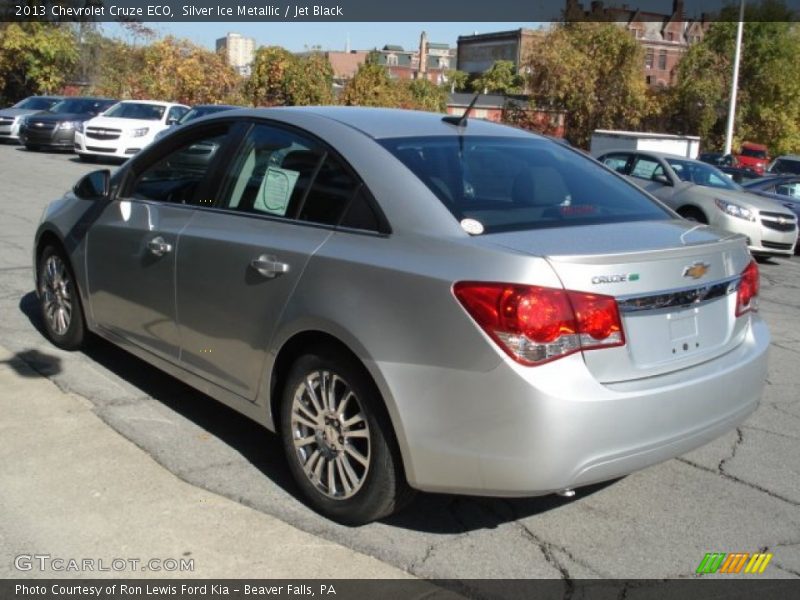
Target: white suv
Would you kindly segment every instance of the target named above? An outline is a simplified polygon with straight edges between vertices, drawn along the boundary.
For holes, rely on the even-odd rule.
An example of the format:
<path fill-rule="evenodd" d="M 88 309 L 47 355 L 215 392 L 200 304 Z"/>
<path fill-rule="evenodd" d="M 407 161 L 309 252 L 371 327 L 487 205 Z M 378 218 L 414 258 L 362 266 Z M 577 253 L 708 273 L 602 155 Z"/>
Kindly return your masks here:
<path fill-rule="evenodd" d="M 142 100 L 120 101 L 101 115 L 85 122 L 75 133 L 75 150 L 81 160 L 92 161 L 99 157 L 109 157 L 126 159 L 135 154 L 152 142 L 157 133 L 175 123 L 189 110 L 188 106 L 173 103 Z"/>

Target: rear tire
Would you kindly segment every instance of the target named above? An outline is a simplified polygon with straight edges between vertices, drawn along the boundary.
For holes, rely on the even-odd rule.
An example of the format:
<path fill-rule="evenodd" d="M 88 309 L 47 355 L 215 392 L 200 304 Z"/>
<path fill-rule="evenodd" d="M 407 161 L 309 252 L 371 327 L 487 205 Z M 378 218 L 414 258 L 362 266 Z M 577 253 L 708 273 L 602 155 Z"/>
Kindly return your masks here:
<path fill-rule="evenodd" d="M 75 278 L 67 258 L 61 249 L 49 244 L 41 253 L 37 266 L 37 283 L 41 314 L 47 336 L 54 345 L 66 350 L 75 350 L 81 347 L 86 337 L 86 327 L 80 297 Z"/>
<path fill-rule="evenodd" d="M 332 520 L 349 525 L 365 524 L 397 511 L 414 496 L 405 479 L 398 447 L 389 418 L 374 382 L 358 362 L 334 348 L 325 347 L 299 357 L 292 367 L 283 390 L 280 414 L 280 433 L 290 470 L 302 493 L 313 508 Z"/>
<path fill-rule="evenodd" d="M 692 207 L 686 207 L 678 210 L 677 212 L 684 218 L 688 220 L 703 224 L 708 224 L 708 220 L 703 212 L 696 208 Z"/>

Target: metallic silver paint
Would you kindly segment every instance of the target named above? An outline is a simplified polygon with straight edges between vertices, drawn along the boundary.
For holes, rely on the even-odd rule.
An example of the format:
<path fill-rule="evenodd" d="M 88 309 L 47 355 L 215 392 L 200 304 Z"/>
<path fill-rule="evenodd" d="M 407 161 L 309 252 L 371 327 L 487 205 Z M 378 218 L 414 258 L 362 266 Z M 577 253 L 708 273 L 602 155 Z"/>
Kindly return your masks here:
<path fill-rule="evenodd" d="M 624 347 L 578 353 L 534 368 L 513 363 L 476 325 L 451 293 L 456 280 L 497 281 L 597 292 L 590 279 L 597 274 L 639 273 L 639 280 L 602 285 L 602 294 L 649 296 L 687 287 L 681 269 L 697 260 L 710 264 L 705 286 L 735 279 L 751 261 L 743 238 L 678 220 L 634 223 L 470 236 L 422 182 L 372 139 L 384 135 L 454 135 L 438 116 L 385 110 L 294 108 L 226 112 L 218 118 L 269 118 L 309 130 L 338 149 L 371 190 L 392 228 L 391 235 L 347 231 L 207 208 L 120 199 L 103 202 L 80 201 L 70 193 L 47 208 L 37 235 L 37 248 L 46 234 L 61 240 L 71 261 L 90 329 L 273 430 L 276 423 L 271 397 L 275 363 L 283 348 L 297 336 L 313 332 L 335 338 L 363 363 L 381 394 L 396 434 L 410 485 L 423 490 L 515 496 L 550 493 L 620 476 L 695 448 L 739 424 L 757 405 L 766 373 L 769 332 L 756 313 L 733 319 L 735 296 L 728 293 L 702 305 L 622 315 L 627 343 Z M 522 131 L 472 120 L 464 134 L 526 136 Z M 265 278 L 251 263 L 265 255 L 290 267 L 275 278 Z M 173 250 L 156 257 L 147 248 L 159 236 Z"/>

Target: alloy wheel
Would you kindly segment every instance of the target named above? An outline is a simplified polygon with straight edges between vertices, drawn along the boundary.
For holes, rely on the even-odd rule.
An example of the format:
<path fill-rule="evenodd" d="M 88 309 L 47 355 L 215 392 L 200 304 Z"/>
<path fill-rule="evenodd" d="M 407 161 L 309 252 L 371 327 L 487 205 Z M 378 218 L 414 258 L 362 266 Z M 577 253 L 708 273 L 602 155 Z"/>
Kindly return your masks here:
<path fill-rule="evenodd" d="M 352 497 L 362 488 L 370 468 L 371 458 L 371 442 L 369 425 L 360 401 L 349 384 L 340 376 L 328 370 L 316 370 L 307 374 L 294 391 L 290 418 L 292 439 L 297 458 L 306 477 L 319 492 L 331 499 L 342 500 Z"/>
<path fill-rule="evenodd" d="M 44 315 L 52 331 L 59 336 L 65 335 L 69 329 L 72 320 L 73 312 L 72 282 L 66 265 L 59 255 L 54 254 L 47 257 L 44 263 L 40 279 L 40 290 Z"/>

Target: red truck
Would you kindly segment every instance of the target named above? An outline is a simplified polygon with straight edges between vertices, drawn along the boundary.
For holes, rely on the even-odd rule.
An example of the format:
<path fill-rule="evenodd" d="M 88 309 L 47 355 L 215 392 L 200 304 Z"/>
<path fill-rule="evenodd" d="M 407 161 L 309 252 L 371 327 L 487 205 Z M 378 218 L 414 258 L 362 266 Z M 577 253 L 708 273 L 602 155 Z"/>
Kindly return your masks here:
<path fill-rule="evenodd" d="M 762 176 L 769 162 L 768 148 L 765 145 L 751 142 L 742 142 L 739 152 L 735 156 L 738 167 L 750 169 Z"/>

